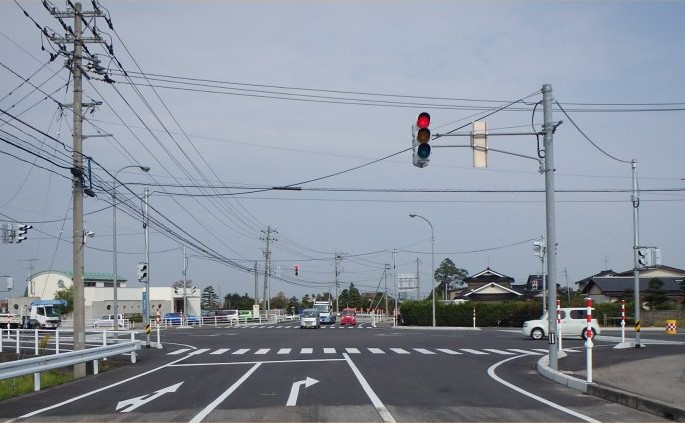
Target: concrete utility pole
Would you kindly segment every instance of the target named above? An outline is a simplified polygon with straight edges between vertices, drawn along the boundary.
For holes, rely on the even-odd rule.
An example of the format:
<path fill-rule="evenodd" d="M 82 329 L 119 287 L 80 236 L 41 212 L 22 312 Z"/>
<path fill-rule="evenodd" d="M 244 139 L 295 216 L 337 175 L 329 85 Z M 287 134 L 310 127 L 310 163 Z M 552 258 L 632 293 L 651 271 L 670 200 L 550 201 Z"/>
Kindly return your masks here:
<path fill-rule="evenodd" d="M 255 261 L 254 266 L 254 275 L 255 279 L 254 280 L 254 304 L 258 305 L 259 303 L 258 290 L 258 266 L 257 261 Z"/>
<path fill-rule="evenodd" d="M 268 225 L 265 238 L 261 238 L 266 241 L 266 249 L 264 253 L 265 257 L 265 267 L 263 292 L 265 316 L 270 309 L 270 293 L 269 286 L 270 266 L 271 254 L 270 245 L 272 241 L 278 240 L 272 237 L 272 233 L 277 233 L 277 231 L 272 229 Z"/>
<path fill-rule="evenodd" d="M 74 12 L 74 48 L 72 60 L 73 88 L 73 167 L 72 189 L 73 203 L 73 231 L 72 235 L 73 257 L 73 284 L 74 288 L 73 297 L 73 310 L 74 350 L 85 350 L 85 323 L 84 274 L 84 264 L 83 205 L 83 176 L 82 131 L 82 54 L 83 48 L 82 39 L 82 24 L 81 3 L 76 3 Z M 86 375 L 86 363 L 74 364 L 74 378 L 80 378 Z"/>
<path fill-rule="evenodd" d="M 635 343 L 634 347 L 637 348 L 643 347 L 640 340 L 640 306 L 639 266 L 638 252 L 639 246 L 639 192 L 637 186 L 637 161 L 633 159 L 631 163 L 632 171 L 632 184 L 633 226 L 634 243 L 633 248 L 634 267 L 633 271 L 634 293 L 634 309 L 635 321 L 634 325 L 635 335 Z"/>
<path fill-rule="evenodd" d="M 547 264 L 547 284 L 549 289 L 548 302 L 548 323 L 549 365 L 553 370 L 558 370 L 558 349 L 556 345 L 557 328 L 556 315 L 557 286 L 556 279 L 556 242 L 555 219 L 554 175 L 555 171 L 553 157 L 553 136 L 556 126 L 552 121 L 552 87 L 549 83 L 542 86 L 544 122 L 543 126 L 544 138 L 544 163 L 546 202 L 546 228 L 548 253 Z"/>
<path fill-rule="evenodd" d="M 145 262 L 147 265 L 147 274 L 144 281 L 145 285 L 145 304 L 143 304 L 144 310 L 144 322 L 146 329 L 146 348 L 150 348 L 150 330 L 151 326 L 150 317 L 150 273 L 149 250 L 149 209 L 148 205 L 149 191 L 146 186 L 144 193 L 144 210 L 143 208 L 144 215 L 143 219 L 145 247 Z"/>

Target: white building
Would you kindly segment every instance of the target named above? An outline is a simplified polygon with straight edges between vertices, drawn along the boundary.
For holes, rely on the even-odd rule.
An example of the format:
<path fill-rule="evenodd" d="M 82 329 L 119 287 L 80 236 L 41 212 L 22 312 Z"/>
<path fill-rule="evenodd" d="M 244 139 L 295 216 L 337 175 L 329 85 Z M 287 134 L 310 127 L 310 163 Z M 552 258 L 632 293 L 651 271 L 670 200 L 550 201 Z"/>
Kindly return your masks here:
<path fill-rule="evenodd" d="M 59 290 L 72 288 L 73 282 L 73 272 L 49 271 L 34 273 L 29 279 L 26 297 L 8 298 L 8 307 L 10 312 L 17 312 L 33 300 L 40 299 L 50 300 L 55 298 L 56 294 Z M 85 320 L 98 319 L 102 314 L 114 314 L 114 286 L 112 273 L 100 273 L 86 272 L 84 278 Z M 162 316 L 168 312 L 183 312 L 183 289 L 175 289 L 171 287 L 150 287 L 150 316 L 154 317 L 158 310 Z M 117 300 L 119 312 L 127 317 L 134 315 L 143 315 L 143 297 L 145 290 L 145 284 L 136 283 L 136 287 L 126 287 L 126 279 L 117 276 L 118 281 L 117 290 Z M 199 316 L 201 312 L 200 307 L 200 292 L 194 288 L 188 288 L 186 295 L 189 314 Z"/>

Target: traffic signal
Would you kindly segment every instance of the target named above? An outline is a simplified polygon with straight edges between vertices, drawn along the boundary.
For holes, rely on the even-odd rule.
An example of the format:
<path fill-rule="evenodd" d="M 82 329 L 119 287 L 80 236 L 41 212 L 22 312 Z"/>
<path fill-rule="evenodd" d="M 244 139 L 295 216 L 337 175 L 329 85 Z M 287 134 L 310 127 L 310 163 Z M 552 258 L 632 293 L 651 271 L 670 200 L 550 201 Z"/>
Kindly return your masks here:
<path fill-rule="evenodd" d="M 296 276 L 300 275 L 299 274 L 299 271 L 300 267 L 297 263 L 294 267 L 295 275 Z"/>
<path fill-rule="evenodd" d="M 413 164 L 417 167 L 422 168 L 428 165 L 431 149 L 429 143 L 431 135 L 430 131 L 428 127 L 430 124 L 430 116 L 427 112 L 423 112 L 418 115 L 416 123 L 412 127 L 412 131 L 413 139 L 412 143 L 413 155 Z"/>
<path fill-rule="evenodd" d="M 651 251 L 648 249 L 638 249 L 637 253 L 638 255 L 638 263 L 639 267 L 647 267 L 651 266 Z"/>
<path fill-rule="evenodd" d="M 33 228 L 33 225 L 22 224 L 17 227 L 17 228 L 15 236 L 15 241 L 16 243 L 20 243 L 22 241 L 27 239 L 26 235 L 29 229 Z"/>
<path fill-rule="evenodd" d="M 137 266 L 138 274 L 138 280 L 142 282 L 147 280 L 148 272 L 148 264 L 144 262 L 140 262 Z"/>

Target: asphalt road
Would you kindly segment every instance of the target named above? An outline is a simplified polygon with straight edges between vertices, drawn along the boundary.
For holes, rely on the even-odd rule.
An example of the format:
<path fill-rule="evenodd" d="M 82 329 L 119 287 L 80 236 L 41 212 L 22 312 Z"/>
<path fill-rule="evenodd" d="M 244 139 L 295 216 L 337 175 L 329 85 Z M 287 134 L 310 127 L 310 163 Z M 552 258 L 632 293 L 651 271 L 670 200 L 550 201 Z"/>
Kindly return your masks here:
<path fill-rule="evenodd" d="M 517 330 L 421 330 L 363 325 L 351 328 L 330 327 L 302 330 L 292 323 L 231 328 L 207 326 L 200 328 L 169 328 L 162 332 L 162 349 L 142 349 L 137 363 L 22 397 L 0 402 L 0 419 L 17 421 L 92 422 L 130 421 L 135 422 L 320 421 L 391 422 L 398 421 L 487 421 L 517 422 L 600 421 L 609 422 L 658 421 L 657 417 L 579 393 L 551 382 L 537 374 L 534 363 L 546 352 L 547 343 L 524 338 Z M 566 348 L 582 348 L 583 340 L 564 340 Z"/>

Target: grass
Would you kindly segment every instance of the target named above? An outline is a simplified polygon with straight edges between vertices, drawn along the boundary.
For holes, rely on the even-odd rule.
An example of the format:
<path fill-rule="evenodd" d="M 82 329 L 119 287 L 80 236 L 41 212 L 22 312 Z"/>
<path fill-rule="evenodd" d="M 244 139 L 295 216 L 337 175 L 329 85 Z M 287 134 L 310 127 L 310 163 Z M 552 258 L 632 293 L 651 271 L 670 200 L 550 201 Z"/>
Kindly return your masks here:
<path fill-rule="evenodd" d="M 0 401 L 9 398 L 29 393 L 34 391 L 34 384 L 33 375 L 31 374 L 3 380 L 0 380 Z M 73 379 L 73 372 L 68 372 L 50 371 L 41 373 L 41 389 L 67 382 Z"/>

